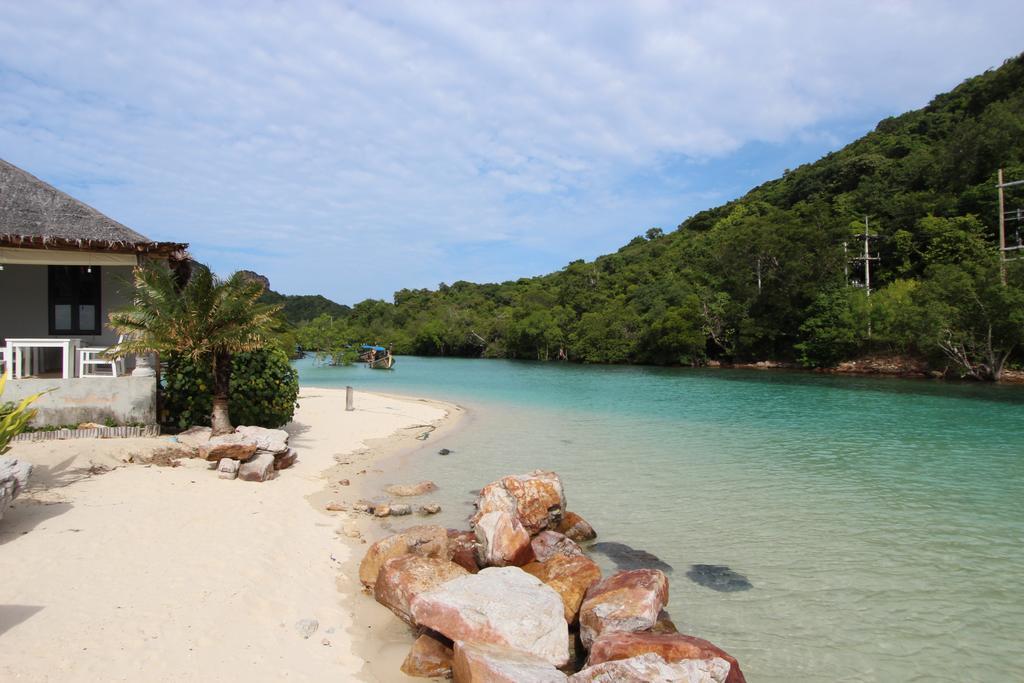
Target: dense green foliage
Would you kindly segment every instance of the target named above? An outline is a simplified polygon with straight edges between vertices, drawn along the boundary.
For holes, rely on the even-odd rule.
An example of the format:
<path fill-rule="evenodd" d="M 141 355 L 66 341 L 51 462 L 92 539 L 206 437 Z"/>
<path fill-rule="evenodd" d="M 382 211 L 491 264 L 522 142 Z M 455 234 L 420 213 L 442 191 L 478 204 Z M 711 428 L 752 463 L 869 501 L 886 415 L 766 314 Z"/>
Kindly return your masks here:
<path fill-rule="evenodd" d="M 1018 57 L 935 98 L 926 108 L 883 120 L 874 131 L 836 152 L 753 189 L 742 198 L 692 216 L 670 234 L 653 227 L 617 251 L 591 262 L 577 261 L 550 275 L 497 284 L 454 283 L 432 290 L 401 290 L 392 302 L 365 300 L 346 312 L 311 318 L 297 332 L 301 346 L 334 349 L 359 341 L 394 342 L 398 353 L 571 360 L 599 363 L 701 364 L 707 361 L 799 360 L 810 366 L 825 366 L 866 353 L 899 353 L 928 358 L 936 369 L 986 379 L 995 378 L 1019 350 L 1023 313 L 1021 263 L 1010 263 L 1007 288 L 998 283 L 996 173 L 1003 166 L 1009 179 L 1024 179 L 1024 57 Z M 848 259 L 863 251 L 864 216 L 869 216 L 873 255 L 871 296 L 850 283 L 863 273 L 863 265 Z M 1024 192 L 1010 192 L 1008 208 L 1024 205 Z"/>
<path fill-rule="evenodd" d="M 325 315 L 333 317 L 345 317 L 351 309 L 347 306 L 332 301 L 321 295 L 284 295 L 269 289 L 266 289 L 260 299 L 261 303 L 280 306 L 283 318 L 290 324 L 295 325 L 305 321 L 311 320 L 321 315 Z"/>
<path fill-rule="evenodd" d="M 229 411 L 233 419 L 240 424 L 277 428 L 288 422 L 293 416 L 298 394 L 298 376 L 284 352 L 276 347 L 234 354 L 231 360 L 231 377 L 229 395 Z M 180 354 L 168 354 L 162 378 L 162 423 L 173 429 L 184 429 L 194 425 L 210 425 L 213 403 L 213 382 L 212 369 L 208 363 L 198 362 Z"/>
<path fill-rule="evenodd" d="M 14 437 L 28 429 L 28 424 L 36 416 L 36 410 L 30 407 L 43 393 L 37 393 L 23 399 L 17 403 L 12 402 L 0 403 L 0 456 L 10 449 L 9 443 Z M 1 398 L 6 384 L 7 374 L 0 374 L 0 396 Z"/>

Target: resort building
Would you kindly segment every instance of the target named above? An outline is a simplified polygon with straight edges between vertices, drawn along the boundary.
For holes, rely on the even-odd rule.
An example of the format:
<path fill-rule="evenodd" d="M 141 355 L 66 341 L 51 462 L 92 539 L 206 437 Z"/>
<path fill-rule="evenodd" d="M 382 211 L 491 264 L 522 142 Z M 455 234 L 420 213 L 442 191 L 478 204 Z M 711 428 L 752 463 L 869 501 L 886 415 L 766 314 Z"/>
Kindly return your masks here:
<path fill-rule="evenodd" d="M 0 158 L 0 365 L 9 378 L 2 401 L 11 401 L 42 390 L 51 390 L 35 404 L 39 411 L 38 423 L 63 424 L 112 419 L 120 423 L 152 423 L 156 421 L 156 373 L 149 358 L 138 358 L 114 362 L 102 352 L 118 342 L 118 334 L 107 326 L 108 313 L 130 302 L 132 268 L 145 259 L 164 259 L 174 262 L 187 258 L 187 243 L 155 242 Z"/>

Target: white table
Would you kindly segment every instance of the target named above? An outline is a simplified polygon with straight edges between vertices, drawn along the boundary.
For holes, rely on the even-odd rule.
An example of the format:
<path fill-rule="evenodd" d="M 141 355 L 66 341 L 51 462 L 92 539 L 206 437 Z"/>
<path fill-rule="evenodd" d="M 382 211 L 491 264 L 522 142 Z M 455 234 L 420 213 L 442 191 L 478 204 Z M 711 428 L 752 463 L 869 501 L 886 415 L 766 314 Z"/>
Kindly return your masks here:
<path fill-rule="evenodd" d="M 62 378 L 67 379 L 74 377 L 75 361 L 77 350 L 81 343 L 81 339 L 41 338 L 8 338 L 6 342 L 7 356 L 7 375 L 19 380 L 23 374 L 23 359 L 27 359 L 30 364 L 30 374 L 34 374 L 37 369 L 38 358 L 35 350 L 46 348 L 60 348 L 62 352 Z"/>

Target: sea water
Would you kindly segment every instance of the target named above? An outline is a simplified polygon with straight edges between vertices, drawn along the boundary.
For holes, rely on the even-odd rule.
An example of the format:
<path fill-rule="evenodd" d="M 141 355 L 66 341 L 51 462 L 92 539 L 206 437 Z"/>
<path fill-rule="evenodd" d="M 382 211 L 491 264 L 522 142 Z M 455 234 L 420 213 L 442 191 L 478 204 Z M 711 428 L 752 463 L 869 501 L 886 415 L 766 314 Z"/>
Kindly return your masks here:
<path fill-rule="evenodd" d="M 400 357 L 394 371 L 372 371 L 362 367 L 319 367 L 311 360 L 298 361 L 301 384 L 409 394 L 458 402 L 471 411 L 463 426 L 404 458 L 400 471 L 374 484 L 432 479 L 442 488 L 428 499 L 444 504 L 438 523 L 465 528 L 475 489 L 503 475 L 541 468 L 557 470 L 564 482 L 569 507 L 590 521 L 608 547 L 593 555 L 606 573 L 644 563 L 670 569 L 670 613 L 680 630 L 709 639 L 738 658 L 750 681 L 1024 681 L 1024 389 L 1019 387 L 821 375 L 800 372 L 599 367 L 549 363 Z"/>

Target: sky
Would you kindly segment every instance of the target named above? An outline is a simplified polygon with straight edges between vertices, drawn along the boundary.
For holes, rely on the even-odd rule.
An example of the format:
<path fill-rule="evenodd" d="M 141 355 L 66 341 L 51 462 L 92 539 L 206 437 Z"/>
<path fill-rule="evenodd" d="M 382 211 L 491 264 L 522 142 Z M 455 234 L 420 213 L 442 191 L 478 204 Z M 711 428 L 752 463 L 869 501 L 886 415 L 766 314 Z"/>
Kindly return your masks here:
<path fill-rule="evenodd" d="M 879 119 L 919 107 L 964 79 L 1000 64 L 1020 50 L 1024 8 L 1019 2 L 776 1 L 390 2 L 284 1 L 66 2 L 0 0 L 0 156 L 153 239 L 190 242 L 193 256 L 223 274 L 246 268 L 269 276 L 273 290 L 291 294 L 321 293 L 343 304 L 458 280 L 492 282 L 542 274 L 616 249 L 652 226 L 670 231 L 691 214 L 740 196 L 753 186 L 840 147 L 872 129 Z"/>

